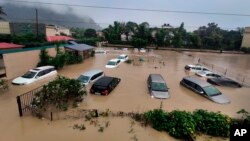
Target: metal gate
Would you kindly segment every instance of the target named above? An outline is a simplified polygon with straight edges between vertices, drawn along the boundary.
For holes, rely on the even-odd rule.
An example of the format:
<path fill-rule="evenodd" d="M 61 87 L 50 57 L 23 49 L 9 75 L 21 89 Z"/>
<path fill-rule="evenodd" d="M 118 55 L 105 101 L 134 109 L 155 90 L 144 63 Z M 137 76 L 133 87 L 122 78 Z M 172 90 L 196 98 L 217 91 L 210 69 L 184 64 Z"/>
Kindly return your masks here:
<path fill-rule="evenodd" d="M 42 86 L 41 86 L 26 93 L 18 96 L 16 97 L 19 113 L 20 118 L 22 115 L 23 117 L 23 113 L 26 112 L 30 111 L 31 109 L 30 110 L 30 105 L 32 101 L 35 96 L 35 94 L 39 92 L 42 88 Z"/>

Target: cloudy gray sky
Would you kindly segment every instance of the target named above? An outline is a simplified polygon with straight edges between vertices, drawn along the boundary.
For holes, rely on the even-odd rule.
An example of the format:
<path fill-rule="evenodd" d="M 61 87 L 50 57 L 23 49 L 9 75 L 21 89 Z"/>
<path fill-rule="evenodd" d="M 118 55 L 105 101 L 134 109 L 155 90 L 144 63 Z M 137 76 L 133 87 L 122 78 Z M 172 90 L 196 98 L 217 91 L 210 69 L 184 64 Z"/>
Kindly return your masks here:
<path fill-rule="evenodd" d="M 152 26 L 160 26 L 164 23 L 168 23 L 174 26 L 179 26 L 184 21 L 186 29 L 191 30 L 196 29 L 200 26 L 205 25 L 210 22 L 215 22 L 221 27 L 225 29 L 234 29 L 240 27 L 250 26 L 250 16 L 229 16 L 221 15 L 187 14 L 182 13 L 160 12 L 138 11 L 119 10 L 109 9 L 104 9 L 92 8 L 77 6 L 54 5 L 40 4 L 40 5 L 32 3 L 22 2 L 14 2 L 19 5 L 24 5 L 33 6 L 33 5 L 46 7 L 51 8 L 60 13 L 71 11 L 79 16 L 88 16 L 94 19 L 101 27 L 105 27 L 109 24 L 113 23 L 113 21 L 124 21 L 122 22 L 133 21 L 140 23 L 146 21 Z M 189 11 L 215 13 L 222 13 L 239 14 L 250 15 L 250 0 L 27 0 L 25 1 L 45 2 L 58 4 L 79 5 L 99 6 L 112 7 L 132 8 L 141 9 L 168 10 L 169 11 Z M 0 0 L 2 3 L 5 0 Z M 12 0 L 7 0 L 10 2 Z"/>

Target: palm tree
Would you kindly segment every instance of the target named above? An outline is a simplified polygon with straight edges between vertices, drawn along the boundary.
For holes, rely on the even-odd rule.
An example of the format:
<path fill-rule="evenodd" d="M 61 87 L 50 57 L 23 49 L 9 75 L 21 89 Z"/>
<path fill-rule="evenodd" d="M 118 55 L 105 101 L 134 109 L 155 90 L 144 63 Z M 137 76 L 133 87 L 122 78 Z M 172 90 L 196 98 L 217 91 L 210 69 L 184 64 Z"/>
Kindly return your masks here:
<path fill-rule="evenodd" d="M 2 17 L 4 14 L 6 16 L 7 15 L 3 10 L 2 6 L 0 6 L 0 19 L 4 19 Z"/>

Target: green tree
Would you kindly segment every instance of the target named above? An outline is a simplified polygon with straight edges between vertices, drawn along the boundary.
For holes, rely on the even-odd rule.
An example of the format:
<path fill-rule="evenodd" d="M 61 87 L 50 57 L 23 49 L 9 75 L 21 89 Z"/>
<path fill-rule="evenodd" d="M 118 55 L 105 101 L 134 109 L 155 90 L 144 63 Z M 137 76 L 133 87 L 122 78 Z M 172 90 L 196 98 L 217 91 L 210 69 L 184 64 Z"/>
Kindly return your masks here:
<path fill-rule="evenodd" d="M 152 31 L 156 30 L 155 39 L 155 41 L 154 39 L 156 45 L 159 46 L 169 46 L 171 43 L 172 38 L 171 35 L 171 30 L 162 28 L 159 29 L 157 28 L 153 29 L 152 30 Z"/>
<path fill-rule="evenodd" d="M 104 35 L 106 40 L 107 40 L 111 43 L 114 43 L 118 41 L 121 41 L 122 28 L 121 23 L 120 23 L 116 21 L 115 20 L 114 25 L 115 26 L 109 25 L 109 27 L 103 30 Z"/>
<path fill-rule="evenodd" d="M 39 56 L 40 58 L 40 62 L 36 65 L 39 67 L 40 66 L 44 66 L 49 64 L 50 62 L 51 57 L 48 55 L 48 51 L 46 49 L 42 49 Z"/>
<path fill-rule="evenodd" d="M 200 36 L 201 41 L 204 47 L 208 49 L 220 49 L 224 46 L 222 45 L 223 41 L 223 32 L 225 32 L 225 31 L 219 28 L 217 24 L 213 23 L 208 23 L 208 27 L 204 26 L 201 27 L 197 30 L 193 32 Z"/>
<path fill-rule="evenodd" d="M 0 19 L 4 19 L 3 18 L 2 16 L 6 16 L 7 15 L 4 11 L 1 5 L 0 7 Z"/>
<path fill-rule="evenodd" d="M 92 38 L 97 36 L 96 31 L 97 30 L 93 29 L 89 28 L 90 29 L 86 29 L 85 33 L 84 31 L 84 36 L 88 38 Z"/>
<path fill-rule="evenodd" d="M 83 39 L 84 38 L 84 34 L 85 30 L 82 28 L 72 28 L 70 29 L 72 32 L 72 36 L 77 39 Z"/>
<path fill-rule="evenodd" d="M 173 44 L 174 47 L 181 47 L 186 44 L 187 34 L 185 29 L 184 28 L 184 23 L 181 23 L 180 27 L 175 29 L 173 32 L 174 35 L 172 44 Z"/>

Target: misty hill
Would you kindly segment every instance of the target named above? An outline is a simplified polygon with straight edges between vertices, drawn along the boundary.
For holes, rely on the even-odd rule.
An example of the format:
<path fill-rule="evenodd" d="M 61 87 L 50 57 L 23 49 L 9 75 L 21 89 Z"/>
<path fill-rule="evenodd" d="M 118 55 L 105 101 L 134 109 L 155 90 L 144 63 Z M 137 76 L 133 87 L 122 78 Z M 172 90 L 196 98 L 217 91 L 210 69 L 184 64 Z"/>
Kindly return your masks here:
<path fill-rule="evenodd" d="M 52 24 L 59 25 L 66 27 L 73 27 L 88 28 L 101 29 L 100 26 L 97 25 L 92 18 L 85 16 L 79 17 L 73 14 L 73 12 L 69 10 L 66 14 L 61 14 L 56 12 L 51 9 L 40 7 L 38 9 L 38 21 L 42 23 L 48 24 Z M 31 7 L 17 5 L 6 3 L 7 4 L 2 4 L 3 9 L 6 14 L 8 15 L 3 18 L 5 19 L 12 22 L 34 22 L 35 20 L 35 8 Z"/>

